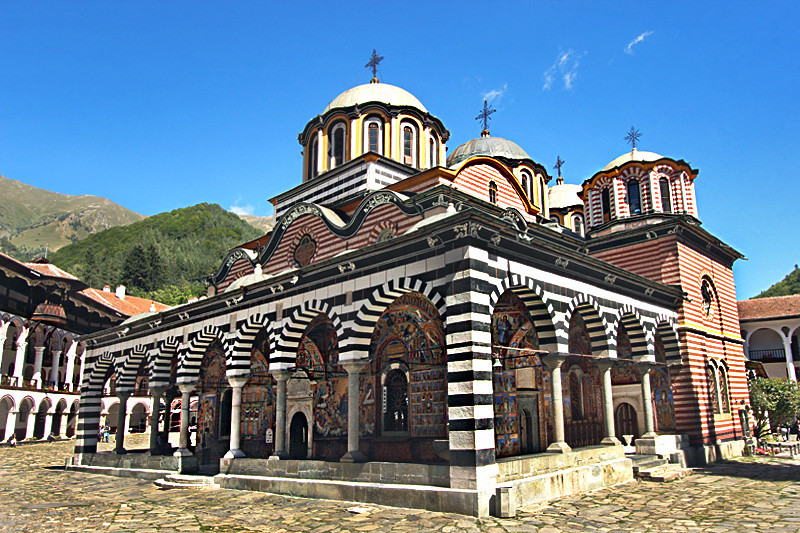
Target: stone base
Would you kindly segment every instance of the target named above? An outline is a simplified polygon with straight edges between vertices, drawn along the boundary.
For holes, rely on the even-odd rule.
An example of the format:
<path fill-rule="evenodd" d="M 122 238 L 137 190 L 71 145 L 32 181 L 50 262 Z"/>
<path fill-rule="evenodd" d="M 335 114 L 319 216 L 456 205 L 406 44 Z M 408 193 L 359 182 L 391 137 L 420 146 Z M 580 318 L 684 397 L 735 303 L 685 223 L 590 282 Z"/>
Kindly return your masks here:
<path fill-rule="evenodd" d="M 354 452 L 347 452 L 341 459 L 340 457 L 340 462 L 351 463 L 362 463 L 367 462 L 367 457 L 358 451 Z"/>
<path fill-rule="evenodd" d="M 552 453 L 568 453 L 572 451 L 569 445 L 564 442 L 553 442 L 547 447 L 547 452 Z"/>
<path fill-rule="evenodd" d="M 225 459 L 230 459 L 245 458 L 246 456 L 244 452 L 243 452 L 239 449 L 232 449 L 227 452 L 224 456 Z"/>
<path fill-rule="evenodd" d="M 285 460 L 289 459 L 289 455 L 287 451 L 283 451 L 279 452 L 276 452 L 267 459 L 271 460 Z"/>
<path fill-rule="evenodd" d="M 743 455 L 746 442 L 743 440 L 722 441 L 712 445 L 706 445 L 696 448 L 696 452 L 695 456 L 696 463 L 702 465 Z"/>
<path fill-rule="evenodd" d="M 670 456 L 688 447 L 688 436 L 684 435 L 645 435 L 635 440 L 635 444 L 636 454 L 643 455 L 658 455 L 664 457 Z"/>
<path fill-rule="evenodd" d="M 193 474 L 197 473 L 198 469 L 198 461 L 196 456 L 190 455 L 186 456 L 182 455 L 180 456 L 176 456 L 178 460 L 178 465 L 177 472 L 180 474 Z"/>
<path fill-rule="evenodd" d="M 613 437 L 605 437 L 601 442 L 601 444 L 606 445 L 622 446 L 621 445 L 623 444 L 617 438 L 612 436 Z"/>

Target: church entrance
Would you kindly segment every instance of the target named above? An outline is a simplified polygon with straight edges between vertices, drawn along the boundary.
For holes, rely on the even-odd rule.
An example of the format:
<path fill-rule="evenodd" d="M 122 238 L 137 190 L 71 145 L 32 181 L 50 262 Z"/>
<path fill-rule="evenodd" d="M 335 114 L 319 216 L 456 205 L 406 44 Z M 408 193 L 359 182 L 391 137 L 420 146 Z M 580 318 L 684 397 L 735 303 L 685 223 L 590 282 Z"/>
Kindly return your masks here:
<path fill-rule="evenodd" d="M 617 437 L 621 440 L 623 435 L 633 435 L 635 438 L 639 436 L 637 417 L 635 409 L 629 403 L 622 403 L 617 408 L 615 412 L 615 425 L 617 433 Z"/>
<path fill-rule="evenodd" d="M 304 413 L 296 412 L 292 418 L 290 426 L 289 437 L 289 454 L 291 459 L 306 459 L 308 454 L 308 422 Z"/>

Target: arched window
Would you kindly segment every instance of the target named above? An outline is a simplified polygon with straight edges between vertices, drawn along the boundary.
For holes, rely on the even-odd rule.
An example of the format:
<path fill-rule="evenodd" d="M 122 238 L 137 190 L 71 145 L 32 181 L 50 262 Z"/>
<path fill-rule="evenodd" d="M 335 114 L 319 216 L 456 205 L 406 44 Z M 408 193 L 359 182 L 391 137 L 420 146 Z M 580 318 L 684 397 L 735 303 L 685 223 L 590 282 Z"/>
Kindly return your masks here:
<path fill-rule="evenodd" d="M 525 193 L 529 198 L 531 197 L 530 190 L 529 186 L 532 185 L 532 180 L 531 182 L 530 176 L 527 171 L 522 170 L 520 176 L 521 186 Z"/>
<path fill-rule="evenodd" d="M 381 119 L 377 117 L 370 117 L 365 122 L 364 145 L 364 152 L 372 152 L 382 154 L 383 128 L 383 123 Z"/>
<path fill-rule="evenodd" d="M 555 214 L 551 214 L 550 219 L 551 221 L 556 223 L 561 224 L 561 220 L 559 216 Z"/>
<path fill-rule="evenodd" d="M 538 181 L 539 191 L 539 204 L 540 210 L 544 211 L 545 203 L 545 196 L 546 186 L 543 178 L 539 177 Z"/>
<path fill-rule="evenodd" d="M 706 367 L 707 380 L 709 389 L 708 394 L 712 412 L 716 414 L 721 414 L 720 403 L 719 384 L 715 365 L 711 362 L 709 362 Z"/>
<path fill-rule="evenodd" d="M 609 188 L 604 188 L 601 192 L 601 199 L 602 219 L 603 223 L 609 222 L 611 217 L 610 197 Z"/>
<path fill-rule="evenodd" d="M 671 201 L 671 192 L 668 178 L 661 178 L 659 181 L 662 206 L 662 211 L 666 213 L 672 212 Z"/>
<path fill-rule="evenodd" d="M 408 432 L 408 384 L 404 371 L 397 369 L 393 369 L 385 376 L 384 391 L 384 403 L 383 407 L 384 415 L 384 421 L 383 428 L 384 432 Z"/>
<path fill-rule="evenodd" d="M 573 228 L 574 232 L 582 236 L 584 235 L 583 218 L 579 215 L 573 215 Z"/>
<path fill-rule="evenodd" d="M 346 128 L 343 123 L 339 123 L 331 128 L 329 135 L 329 169 L 333 169 L 341 165 L 345 162 L 346 146 Z"/>
<path fill-rule="evenodd" d="M 435 133 L 431 133 L 429 141 L 429 167 L 431 168 L 435 167 L 439 165 L 439 144 L 438 139 Z"/>
<path fill-rule="evenodd" d="M 627 201 L 629 208 L 629 213 L 632 215 L 641 213 L 641 204 L 639 183 L 637 179 L 628 180 L 627 187 Z"/>
<path fill-rule="evenodd" d="M 727 370 L 724 364 L 718 364 L 718 374 L 721 409 L 723 413 L 730 413 L 730 399 L 729 394 Z"/>
<path fill-rule="evenodd" d="M 712 314 L 714 299 L 713 289 L 708 279 L 703 279 L 701 286 L 701 290 L 703 310 L 705 316 L 708 317 Z"/>
<path fill-rule="evenodd" d="M 583 420 L 584 416 L 583 393 L 583 371 L 576 365 L 570 369 L 569 376 L 569 392 L 571 412 L 571 417 L 573 421 Z"/>
<path fill-rule="evenodd" d="M 497 186 L 495 182 L 494 181 L 490 181 L 489 186 L 489 201 L 494 204 L 498 203 L 497 202 Z"/>
<path fill-rule="evenodd" d="M 417 135 L 416 128 L 410 123 L 404 122 L 402 127 L 403 139 L 403 163 L 412 166 L 417 166 L 417 155 L 416 144 Z"/>
<path fill-rule="evenodd" d="M 318 140 L 315 134 L 313 138 L 309 143 L 308 156 L 308 172 L 307 174 L 309 179 L 316 177 L 318 174 Z"/>

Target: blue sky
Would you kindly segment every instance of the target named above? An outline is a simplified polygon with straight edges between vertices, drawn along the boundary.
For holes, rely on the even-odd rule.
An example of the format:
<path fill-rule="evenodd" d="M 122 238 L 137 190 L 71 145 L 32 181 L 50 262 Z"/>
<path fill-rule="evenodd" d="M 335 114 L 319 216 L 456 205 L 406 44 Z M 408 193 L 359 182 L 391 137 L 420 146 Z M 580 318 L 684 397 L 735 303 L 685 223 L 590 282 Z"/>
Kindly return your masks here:
<path fill-rule="evenodd" d="M 373 48 L 386 58 L 378 70 L 381 80 L 410 90 L 450 129 L 449 150 L 481 133 L 476 117 L 486 96 L 497 110 L 491 123 L 492 134 L 514 140 L 550 170 L 559 154 L 564 161 L 565 181 L 579 184 L 628 148 L 623 138 L 633 124 L 644 134 L 639 148 L 686 160 L 701 171 L 696 183 L 700 217 L 704 227 L 750 258 L 735 265 L 738 298 L 749 298 L 780 279 L 800 262 L 796 224 L 800 134 L 800 38 L 795 28 L 800 12 L 797 3 L 691 2 L 438 3 L 426 2 L 5 2 L 0 12 L 0 175 L 66 194 L 99 194 L 146 216 L 206 201 L 264 216 L 272 213 L 268 198 L 301 182 L 301 156 L 296 134 L 338 94 L 371 78 L 364 66 Z"/>

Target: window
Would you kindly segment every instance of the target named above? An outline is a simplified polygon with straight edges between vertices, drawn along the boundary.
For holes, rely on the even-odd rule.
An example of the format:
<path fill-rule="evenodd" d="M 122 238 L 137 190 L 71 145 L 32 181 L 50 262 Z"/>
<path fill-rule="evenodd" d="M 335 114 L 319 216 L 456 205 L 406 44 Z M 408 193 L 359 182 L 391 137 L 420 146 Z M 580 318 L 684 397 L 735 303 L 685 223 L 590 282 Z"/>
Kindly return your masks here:
<path fill-rule="evenodd" d="M 539 191 L 539 204 L 540 210 L 544 211 L 545 205 L 545 196 L 546 186 L 543 178 L 540 177 L 538 181 Z"/>
<path fill-rule="evenodd" d="M 403 158 L 402 162 L 411 166 L 417 166 L 416 133 L 416 129 L 412 124 L 405 122 L 402 127 L 403 139 Z"/>
<path fill-rule="evenodd" d="M 370 117 L 365 121 L 364 148 L 364 152 L 372 152 L 382 154 L 383 121 L 377 117 Z"/>
<path fill-rule="evenodd" d="M 701 289 L 702 301 L 704 316 L 709 317 L 712 311 L 714 298 L 713 294 L 713 290 L 710 283 L 706 278 L 702 282 Z"/>
<path fill-rule="evenodd" d="M 610 197 L 609 188 L 604 188 L 601 193 L 601 199 L 602 219 L 603 223 L 609 222 L 611 217 L 610 201 Z"/>
<path fill-rule="evenodd" d="M 490 181 L 489 186 L 489 201 L 494 204 L 498 203 L 497 202 L 497 186 L 495 182 L 494 181 Z"/>
<path fill-rule="evenodd" d="M 403 371 L 398 369 L 393 369 L 386 375 L 384 387 L 384 403 L 383 407 L 384 415 L 384 423 L 383 428 L 384 432 L 408 432 L 408 385 L 406 377 Z"/>
<path fill-rule="evenodd" d="M 429 167 L 431 168 L 435 167 L 439 165 L 439 146 L 438 139 L 436 135 L 432 133 L 429 142 Z"/>
<path fill-rule="evenodd" d="M 727 370 L 724 364 L 719 364 L 717 368 L 718 372 L 720 400 L 721 409 L 723 413 L 730 413 L 730 400 L 728 388 L 728 383 Z"/>
<path fill-rule="evenodd" d="M 329 169 L 333 169 L 341 165 L 345 162 L 346 147 L 345 149 L 346 135 L 346 129 L 344 124 L 340 123 L 332 127 L 330 131 L 329 164 Z"/>
<path fill-rule="evenodd" d="M 318 173 L 318 140 L 316 134 L 309 144 L 308 157 L 308 172 L 307 174 L 309 179 L 316 177 Z"/>
<path fill-rule="evenodd" d="M 574 232 L 579 234 L 582 236 L 584 235 L 583 220 L 581 216 L 579 215 L 574 215 L 573 218 L 573 228 Z"/>
<path fill-rule="evenodd" d="M 632 215 L 641 213 L 641 205 L 639 184 L 638 180 L 633 179 L 628 181 L 627 186 L 627 201 L 629 208 L 629 213 Z"/>
<path fill-rule="evenodd" d="M 529 174 L 525 171 L 521 171 L 520 175 L 521 177 L 521 186 L 525 193 L 529 198 L 531 197 L 530 188 L 533 184 Z"/>
<path fill-rule="evenodd" d="M 672 212 L 671 201 L 671 194 L 669 182 L 668 178 L 661 178 L 659 181 L 661 198 L 662 206 L 662 211 L 666 213 Z"/>

